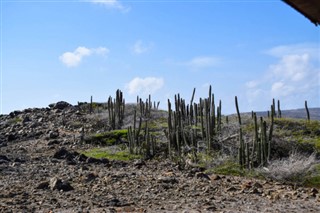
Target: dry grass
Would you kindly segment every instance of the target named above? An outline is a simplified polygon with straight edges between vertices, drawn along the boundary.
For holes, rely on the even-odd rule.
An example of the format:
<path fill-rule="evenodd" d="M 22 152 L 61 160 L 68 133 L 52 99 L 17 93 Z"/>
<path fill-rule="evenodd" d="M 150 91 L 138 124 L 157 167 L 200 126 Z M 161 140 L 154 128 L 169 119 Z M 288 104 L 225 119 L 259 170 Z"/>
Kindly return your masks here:
<path fill-rule="evenodd" d="M 308 156 L 301 154 L 297 152 L 292 152 L 288 158 L 277 160 L 270 162 L 268 166 L 258 169 L 258 172 L 264 176 L 265 177 L 273 179 L 282 182 L 289 182 L 302 183 L 314 165 L 318 163 L 316 159 L 316 155 L 312 154 Z"/>

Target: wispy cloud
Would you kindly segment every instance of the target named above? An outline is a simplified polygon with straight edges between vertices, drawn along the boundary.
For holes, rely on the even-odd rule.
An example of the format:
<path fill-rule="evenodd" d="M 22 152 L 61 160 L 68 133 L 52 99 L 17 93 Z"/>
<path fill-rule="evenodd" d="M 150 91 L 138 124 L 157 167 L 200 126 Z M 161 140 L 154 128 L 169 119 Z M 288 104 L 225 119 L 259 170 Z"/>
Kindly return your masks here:
<path fill-rule="evenodd" d="M 99 4 L 111 9 L 117 9 L 123 12 L 129 12 L 131 8 L 127 6 L 124 6 L 120 1 L 116 0 L 88 0 L 91 2 L 97 4 Z"/>
<path fill-rule="evenodd" d="M 177 63 L 177 64 L 188 67 L 189 68 L 194 70 L 198 70 L 207 68 L 214 67 L 220 64 L 221 64 L 221 58 L 213 56 L 197 56 L 199 57 L 195 57 L 187 61 Z"/>
<path fill-rule="evenodd" d="M 153 43 L 146 43 L 141 40 L 137 40 L 139 41 L 136 41 L 132 48 L 133 53 L 138 55 L 141 54 L 145 53 L 151 50 L 153 46 Z"/>
<path fill-rule="evenodd" d="M 81 47 L 81 46 L 77 48 L 72 52 L 66 52 L 64 53 L 59 57 L 60 61 L 68 67 L 75 67 L 79 65 L 83 59 L 85 57 L 89 56 L 93 54 L 100 55 L 106 55 L 109 53 L 109 49 L 105 48 L 106 47 L 91 48 Z"/>
<path fill-rule="evenodd" d="M 302 101 L 307 98 L 316 100 L 319 96 L 320 87 L 319 82 L 319 74 L 320 70 L 318 66 L 320 60 L 319 55 L 320 49 L 315 43 L 314 45 L 308 44 L 297 44 L 293 45 L 287 45 L 277 46 L 265 52 L 278 60 L 275 63 L 270 65 L 267 70 L 267 74 L 258 80 L 253 80 L 246 83 L 247 93 L 247 97 L 250 102 L 259 101 L 256 99 L 266 98 L 270 99 L 273 98 L 284 99 L 289 105 L 293 106 L 298 100 Z"/>
<path fill-rule="evenodd" d="M 137 77 L 132 80 L 126 85 L 126 89 L 128 90 L 129 94 L 144 94 L 142 95 L 152 94 L 163 87 L 164 83 L 164 82 L 163 78 L 149 77 L 143 78 Z"/>

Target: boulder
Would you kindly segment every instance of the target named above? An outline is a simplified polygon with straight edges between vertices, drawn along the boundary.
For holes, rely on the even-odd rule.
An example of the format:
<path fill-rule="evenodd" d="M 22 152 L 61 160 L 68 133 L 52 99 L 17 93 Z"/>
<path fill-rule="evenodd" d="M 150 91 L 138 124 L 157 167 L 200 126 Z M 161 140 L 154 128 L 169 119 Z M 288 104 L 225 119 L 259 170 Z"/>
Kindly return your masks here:
<path fill-rule="evenodd" d="M 72 106 L 72 105 L 64 101 L 58 101 L 60 102 L 49 104 L 49 106 L 50 108 L 62 110 L 68 107 Z"/>

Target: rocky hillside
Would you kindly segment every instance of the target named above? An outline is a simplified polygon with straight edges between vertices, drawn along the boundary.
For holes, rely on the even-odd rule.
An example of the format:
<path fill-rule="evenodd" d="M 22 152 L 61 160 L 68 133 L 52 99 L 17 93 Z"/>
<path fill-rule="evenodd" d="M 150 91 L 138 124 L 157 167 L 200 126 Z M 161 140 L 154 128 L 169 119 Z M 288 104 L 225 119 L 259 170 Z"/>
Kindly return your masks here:
<path fill-rule="evenodd" d="M 90 114 L 87 104 L 74 106 L 64 102 L 59 102 L 42 109 L 35 108 L 12 112 L 8 115 L 0 115 L 0 212 L 319 212 L 320 197 L 317 187 L 305 187 L 294 184 L 286 184 L 269 179 L 259 179 L 245 175 L 245 177 L 233 176 L 231 174 L 239 175 L 247 172 L 233 163 L 229 163 L 236 155 L 229 146 L 237 141 L 234 136 L 237 132 L 232 117 L 222 128 L 221 140 L 223 144 L 219 147 L 228 155 L 221 156 L 216 153 L 216 157 L 199 153 L 197 158 L 203 157 L 203 161 L 195 162 L 189 161 L 188 154 L 182 159 L 166 159 L 166 144 L 167 112 L 154 110 L 153 116 L 148 125 L 156 140 L 157 154 L 151 159 L 141 155 L 131 155 L 128 151 L 129 142 L 127 128 L 133 124 L 133 105 L 127 105 L 121 130 L 111 130 L 108 111 L 97 103 Z M 274 138 L 283 143 L 292 135 L 289 131 L 294 131 L 296 127 L 287 122 L 274 124 L 285 128 Z M 309 134 L 312 142 L 318 133 L 306 126 L 306 131 L 302 127 L 301 134 Z M 248 125 L 244 133 L 252 131 L 248 121 Z"/>

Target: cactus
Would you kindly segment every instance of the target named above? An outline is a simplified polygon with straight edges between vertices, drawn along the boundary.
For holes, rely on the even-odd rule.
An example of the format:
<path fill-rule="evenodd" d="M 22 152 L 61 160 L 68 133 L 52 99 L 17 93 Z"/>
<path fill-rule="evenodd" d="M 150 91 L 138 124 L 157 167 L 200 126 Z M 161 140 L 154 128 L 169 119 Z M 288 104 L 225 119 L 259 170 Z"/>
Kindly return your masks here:
<path fill-rule="evenodd" d="M 281 118 L 282 116 L 281 110 L 280 107 L 280 100 L 277 101 L 278 114 L 278 118 Z"/>
<path fill-rule="evenodd" d="M 90 102 L 89 113 L 92 114 L 93 110 L 93 98 L 91 95 Z"/>
<path fill-rule="evenodd" d="M 124 115 L 125 107 L 125 100 L 123 99 L 123 95 L 121 91 L 117 89 L 116 94 L 116 98 L 114 101 L 111 96 L 109 97 L 107 105 L 109 116 L 109 124 L 112 130 L 113 129 L 120 129 L 123 124 Z"/>
<path fill-rule="evenodd" d="M 238 117 L 239 126 L 241 126 L 241 118 L 238 104 L 237 96 L 235 96 L 235 104 Z"/>
<path fill-rule="evenodd" d="M 307 115 L 307 121 L 310 122 L 310 115 L 309 110 L 307 105 L 307 101 L 305 101 L 305 107 Z"/>
<path fill-rule="evenodd" d="M 239 133 L 239 149 L 238 154 L 239 152 L 238 156 L 239 154 L 239 163 L 241 167 L 245 167 L 244 166 L 246 163 L 245 148 L 243 137 L 242 129 L 240 126 Z"/>

